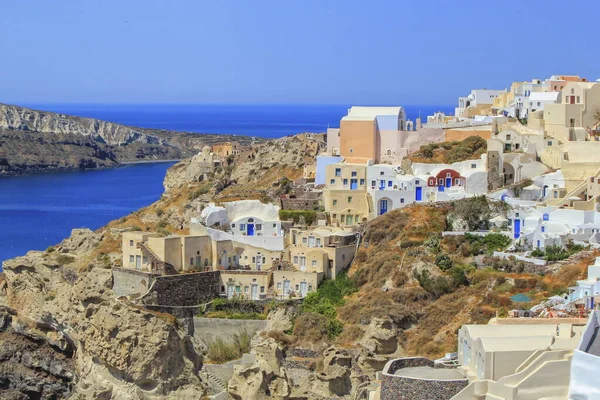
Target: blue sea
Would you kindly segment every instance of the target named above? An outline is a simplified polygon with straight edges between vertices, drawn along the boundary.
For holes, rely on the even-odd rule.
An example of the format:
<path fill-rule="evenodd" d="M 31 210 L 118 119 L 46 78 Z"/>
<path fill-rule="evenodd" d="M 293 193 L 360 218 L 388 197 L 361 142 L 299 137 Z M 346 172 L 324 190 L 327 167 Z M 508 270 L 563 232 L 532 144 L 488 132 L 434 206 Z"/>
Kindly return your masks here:
<path fill-rule="evenodd" d="M 107 170 L 52 173 L 25 176 L 0 178 L 0 263 L 7 259 L 24 254 L 29 250 L 43 250 L 69 236 L 73 228 L 87 227 L 94 230 L 113 220 L 128 214 L 157 200 L 163 192 L 162 182 L 167 168 L 174 163 L 161 163 L 135 164 Z M 72 104 L 22 104 L 30 108 L 104 120 L 133 126 L 201 133 L 221 133 L 274 138 L 302 132 L 324 132 L 328 126 L 337 127 L 341 118 L 347 113 L 348 105 L 110 105 Z M 421 115 L 423 119 L 437 110 L 452 112 L 451 106 L 405 106 L 408 118 L 413 120 Z"/>

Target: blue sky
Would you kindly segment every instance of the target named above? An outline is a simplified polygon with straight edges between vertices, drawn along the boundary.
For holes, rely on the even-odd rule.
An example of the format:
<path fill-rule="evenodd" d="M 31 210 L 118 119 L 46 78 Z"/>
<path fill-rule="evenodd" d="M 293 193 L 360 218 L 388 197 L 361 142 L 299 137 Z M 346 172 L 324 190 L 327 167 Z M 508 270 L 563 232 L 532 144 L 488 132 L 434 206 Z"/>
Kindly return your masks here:
<path fill-rule="evenodd" d="M 600 36 L 597 29 L 600 0 L 584 0 L 568 3 L 551 0 L 531 0 L 508 2 L 457 0 L 302 0 L 177 0 L 165 1 L 143 0 L 30 1 L 4 1 L 0 11 L 0 103 L 217 103 L 410 104 L 452 104 L 472 88 L 505 88 L 514 80 L 548 77 L 553 74 L 579 74 L 594 80 L 600 78 Z"/>

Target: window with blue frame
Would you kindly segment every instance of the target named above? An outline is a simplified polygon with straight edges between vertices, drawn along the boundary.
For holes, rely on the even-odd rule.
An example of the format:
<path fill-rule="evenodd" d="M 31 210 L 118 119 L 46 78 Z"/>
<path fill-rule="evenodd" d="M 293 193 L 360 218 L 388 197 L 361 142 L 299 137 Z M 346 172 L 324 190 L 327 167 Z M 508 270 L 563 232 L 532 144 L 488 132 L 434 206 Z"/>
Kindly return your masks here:
<path fill-rule="evenodd" d="M 393 183 L 392 181 L 388 181 L 388 187 L 392 187 Z"/>

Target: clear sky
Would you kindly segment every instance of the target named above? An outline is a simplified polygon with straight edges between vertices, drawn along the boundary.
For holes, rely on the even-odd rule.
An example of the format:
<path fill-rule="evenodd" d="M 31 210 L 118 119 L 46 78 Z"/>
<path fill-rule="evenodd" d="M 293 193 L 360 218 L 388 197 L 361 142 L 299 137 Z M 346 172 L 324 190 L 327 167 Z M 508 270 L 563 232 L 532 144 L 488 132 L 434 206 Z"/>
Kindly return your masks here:
<path fill-rule="evenodd" d="M 514 80 L 548 77 L 553 74 L 578 74 L 593 80 L 600 78 L 600 36 L 598 32 L 599 0 L 558 1 L 554 0 L 525 0 L 508 2 L 469 0 L 156 0 L 5 0 L 0 7 L 0 102 L 11 103 L 253 103 L 434 104 L 454 104 L 458 95 L 465 95 L 473 88 L 506 88 Z"/>

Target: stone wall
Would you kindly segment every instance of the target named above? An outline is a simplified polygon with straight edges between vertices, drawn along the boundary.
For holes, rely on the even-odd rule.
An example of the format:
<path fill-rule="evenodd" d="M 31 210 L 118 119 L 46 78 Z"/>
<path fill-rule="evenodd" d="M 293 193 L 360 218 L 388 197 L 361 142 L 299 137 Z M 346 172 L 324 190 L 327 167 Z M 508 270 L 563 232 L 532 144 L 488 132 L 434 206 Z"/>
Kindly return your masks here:
<path fill-rule="evenodd" d="M 251 336 L 260 331 L 265 330 L 267 324 L 267 320 L 241 320 L 231 319 L 209 318 L 200 318 L 196 317 L 194 320 L 194 336 L 206 343 L 211 343 L 218 337 L 229 342 L 233 341 L 234 335 L 238 334 L 244 330 Z"/>
<path fill-rule="evenodd" d="M 159 275 L 123 268 L 113 268 L 112 272 L 113 276 L 113 290 L 117 297 L 132 295 L 137 294 L 142 295 L 148 290 L 154 278 Z"/>
<path fill-rule="evenodd" d="M 498 151 L 488 151 L 487 156 L 487 170 L 488 172 L 487 176 L 488 182 L 488 190 L 491 191 L 498 189 L 504 185 L 502 172 L 500 164 L 500 155 Z"/>
<path fill-rule="evenodd" d="M 193 273 L 164 276 L 158 276 L 154 278 L 154 282 L 148 293 L 141 300 L 146 305 L 157 305 L 163 307 L 169 307 L 196 306 L 207 302 L 219 296 L 220 275 L 219 271 L 210 271 L 208 272 Z"/>
<path fill-rule="evenodd" d="M 435 363 L 431 360 L 421 357 L 407 358 L 391 360 L 386 366 L 382 374 L 381 389 L 381 400 L 449 400 L 468 385 L 468 379 L 452 380 L 442 380 L 410 378 L 402 377 L 394 375 L 395 372 L 403 368 L 428 366 L 432 368 L 456 368 Z"/>

